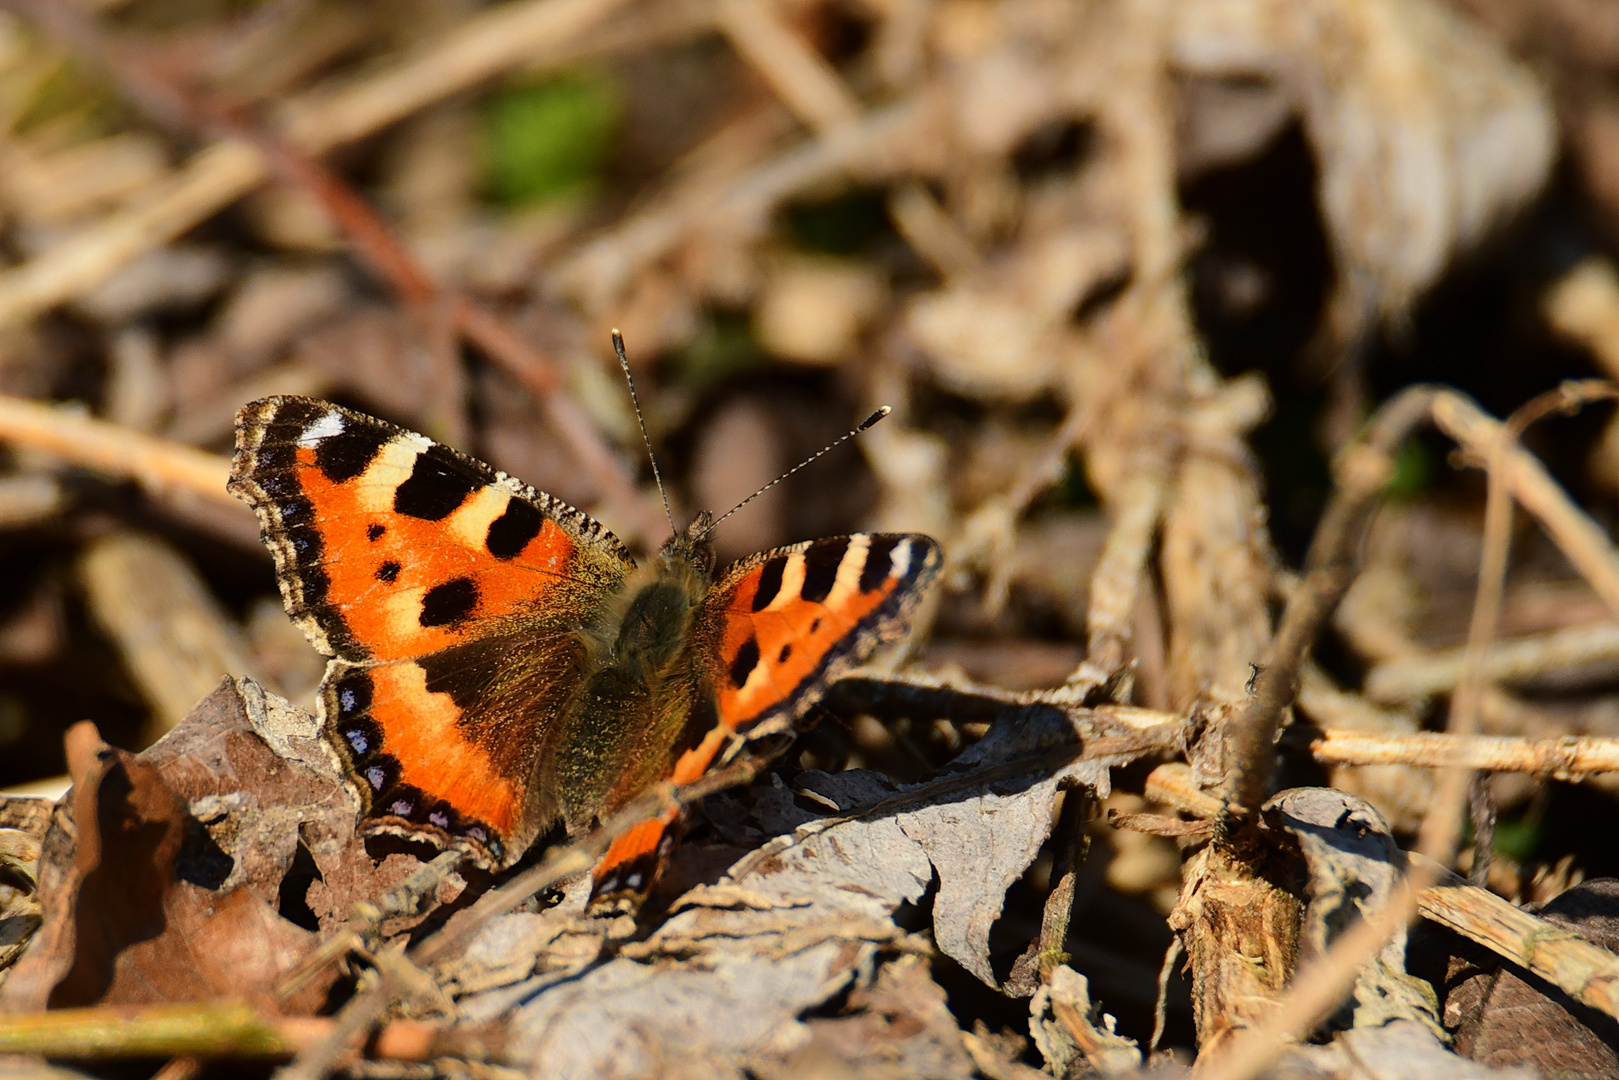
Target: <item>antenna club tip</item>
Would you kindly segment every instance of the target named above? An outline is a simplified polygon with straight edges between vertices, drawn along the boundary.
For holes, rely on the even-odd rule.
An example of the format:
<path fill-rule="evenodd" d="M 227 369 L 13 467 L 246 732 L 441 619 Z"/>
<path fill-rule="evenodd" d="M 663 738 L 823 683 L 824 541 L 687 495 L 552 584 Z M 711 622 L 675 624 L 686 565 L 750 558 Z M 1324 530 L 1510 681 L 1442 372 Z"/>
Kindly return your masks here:
<path fill-rule="evenodd" d="M 857 428 L 857 432 L 862 432 L 868 429 L 892 413 L 892 407 L 885 405 L 878 408 L 863 421 Z"/>

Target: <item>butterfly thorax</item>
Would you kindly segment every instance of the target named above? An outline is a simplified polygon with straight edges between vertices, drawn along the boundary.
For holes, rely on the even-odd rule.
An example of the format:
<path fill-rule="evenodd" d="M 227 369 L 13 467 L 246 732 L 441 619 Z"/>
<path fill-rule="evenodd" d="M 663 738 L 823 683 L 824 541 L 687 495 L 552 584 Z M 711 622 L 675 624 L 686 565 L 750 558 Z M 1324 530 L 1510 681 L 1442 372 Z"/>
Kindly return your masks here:
<path fill-rule="evenodd" d="M 628 576 L 613 599 L 584 632 L 593 667 L 618 668 L 653 681 L 660 670 L 677 658 L 688 636 L 689 625 L 704 594 L 709 590 L 714 560 L 712 545 L 705 539 L 710 517 L 705 511 L 686 530 L 671 537 L 648 563 Z"/>

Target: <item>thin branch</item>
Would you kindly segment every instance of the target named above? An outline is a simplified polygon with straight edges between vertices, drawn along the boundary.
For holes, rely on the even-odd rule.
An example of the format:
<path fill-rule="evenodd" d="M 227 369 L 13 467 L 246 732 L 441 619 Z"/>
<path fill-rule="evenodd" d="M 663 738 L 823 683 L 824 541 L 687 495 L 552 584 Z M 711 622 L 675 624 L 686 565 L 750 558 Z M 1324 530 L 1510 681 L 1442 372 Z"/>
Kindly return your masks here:
<path fill-rule="evenodd" d="M 1336 468 L 1337 488 L 1311 543 L 1302 580 L 1291 592 L 1269 656 L 1254 682 L 1252 696 L 1233 724 L 1231 767 L 1222 798 L 1242 812 L 1253 814 L 1268 793 L 1274 758 L 1274 743 L 1283 709 L 1293 700 L 1300 668 L 1319 630 L 1351 581 L 1354 554 L 1394 468 L 1394 452 L 1416 426 L 1427 418 L 1438 391 L 1430 386 L 1409 387 L 1380 408 L 1361 436 L 1341 457 Z"/>
<path fill-rule="evenodd" d="M 1483 888 L 1474 886 L 1447 870 L 1435 867 L 1420 855 L 1412 855 L 1413 862 L 1438 871 L 1438 881 L 1418 894 L 1421 916 L 1452 929 L 1562 989 L 1577 1001 L 1619 1018 L 1619 957 L 1568 929 L 1526 912 Z"/>
<path fill-rule="evenodd" d="M 1327 729 L 1308 747 L 1313 758 L 1319 763 L 1361 766 L 1400 765 L 1520 773 L 1571 780 L 1596 774 L 1619 772 L 1619 739 L 1570 736 L 1538 739 L 1445 732 L 1423 732 L 1403 734 Z"/>
<path fill-rule="evenodd" d="M 1601 527 L 1582 511 L 1568 496 L 1534 456 L 1518 448 L 1505 458 L 1505 481 L 1514 499 L 1538 520 L 1572 564 L 1619 619 L 1619 551 Z M 1501 423 L 1483 412 L 1466 396 L 1447 390 L 1434 402 L 1433 417 L 1437 426 L 1456 441 L 1478 462 L 1487 462 Z"/>
<path fill-rule="evenodd" d="M 113 477 L 132 480 L 154 496 L 166 496 L 177 493 L 200 497 L 245 513 L 246 508 L 225 491 L 231 464 L 223 457 L 100 420 L 66 408 L 54 407 L 33 401 L 0 395 L 0 441 L 18 447 L 49 453 L 70 464 Z"/>

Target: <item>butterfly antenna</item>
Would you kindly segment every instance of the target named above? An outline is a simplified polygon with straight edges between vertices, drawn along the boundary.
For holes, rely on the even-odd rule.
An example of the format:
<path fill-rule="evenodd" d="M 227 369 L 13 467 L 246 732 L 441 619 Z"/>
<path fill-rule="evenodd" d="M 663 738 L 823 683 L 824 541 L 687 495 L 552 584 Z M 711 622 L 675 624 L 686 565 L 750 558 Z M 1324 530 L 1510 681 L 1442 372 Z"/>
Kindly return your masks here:
<path fill-rule="evenodd" d="M 718 525 L 754 500 L 838 446 L 870 428 L 892 412 L 891 407 L 885 405 L 878 408 L 857 426 L 833 441 L 746 498 L 713 522 L 703 534 L 703 539 L 710 535 Z"/>
<path fill-rule="evenodd" d="M 655 482 L 659 491 L 670 527 L 671 535 L 677 532 L 673 519 L 668 494 L 662 482 L 649 434 L 646 427 L 633 380 L 622 335 L 615 327 L 611 332 L 612 343 L 628 385 L 633 407 L 651 465 Z"/>

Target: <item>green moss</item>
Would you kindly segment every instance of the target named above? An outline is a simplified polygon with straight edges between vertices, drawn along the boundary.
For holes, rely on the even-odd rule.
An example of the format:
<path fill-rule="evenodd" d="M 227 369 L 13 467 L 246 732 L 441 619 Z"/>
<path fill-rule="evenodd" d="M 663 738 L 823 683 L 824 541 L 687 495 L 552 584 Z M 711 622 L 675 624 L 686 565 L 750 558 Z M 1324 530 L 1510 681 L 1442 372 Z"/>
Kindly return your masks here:
<path fill-rule="evenodd" d="M 1541 837 L 1541 822 L 1530 817 L 1497 821 L 1495 828 L 1493 847 L 1496 852 L 1521 864 L 1527 862 L 1538 848 Z"/>
<path fill-rule="evenodd" d="M 1427 488 L 1432 481 L 1434 470 L 1431 450 L 1419 439 L 1410 439 L 1402 447 L 1396 459 L 1394 473 L 1388 488 L 1389 496 L 1395 498 L 1410 498 Z"/>
<path fill-rule="evenodd" d="M 677 372 L 682 383 L 695 388 L 710 386 L 740 372 L 767 364 L 768 358 L 753 336 L 746 316 L 718 312 L 708 318 L 690 345 L 677 359 Z"/>
<path fill-rule="evenodd" d="M 538 84 L 511 88 L 493 96 L 486 108 L 487 191 L 494 200 L 510 205 L 530 204 L 591 189 L 596 181 L 622 119 L 623 103 L 619 88 L 606 74 L 575 72 Z"/>
<path fill-rule="evenodd" d="M 820 202 L 795 204 L 787 208 L 786 219 L 794 241 L 805 250 L 845 256 L 861 254 L 883 235 L 892 233 L 885 197 L 881 190 L 857 188 Z"/>

